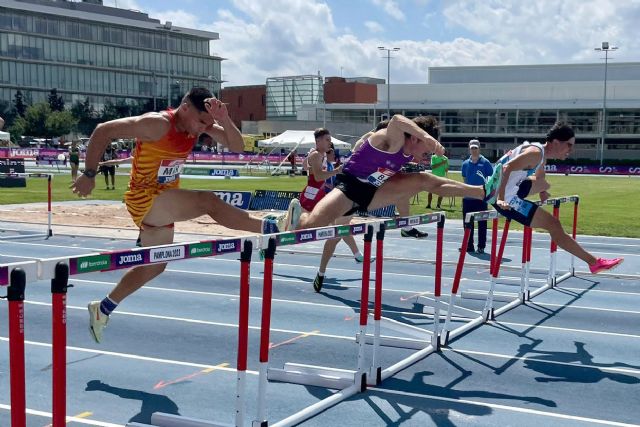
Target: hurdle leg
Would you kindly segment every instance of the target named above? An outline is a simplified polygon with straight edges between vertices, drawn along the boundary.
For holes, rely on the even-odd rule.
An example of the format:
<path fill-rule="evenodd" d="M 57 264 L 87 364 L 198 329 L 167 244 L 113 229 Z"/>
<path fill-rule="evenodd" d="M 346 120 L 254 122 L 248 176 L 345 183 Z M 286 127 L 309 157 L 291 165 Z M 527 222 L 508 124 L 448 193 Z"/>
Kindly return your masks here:
<path fill-rule="evenodd" d="M 254 427 L 267 426 L 266 400 L 266 394 L 268 382 L 268 368 L 271 312 L 273 272 L 273 266 L 275 254 L 276 243 L 274 238 L 270 238 L 265 252 L 263 282 L 262 318 L 261 325 L 260 358 L 258 396 L 258 404 L 257 417 L 253 424 Z"/>
<path fill-rule="evenodd" d="M 462 244 L 452 286 L 452 288 L 449 299 L 449 305 L 444 326 L 441 333 L 442 337 L 441 345 L 447 345 L 449 338 L 450 325 L 453 308 L 455 304 L 454 299 L 457 293 L 461 279 L 466 253 L 466 249 L 470 238 L 470 232 L 474 225 L 474 220 L 472 216 L 470 220 L 464 223 L 464 232 Z"/>
<path fill-rule="evenodd" d="M 11 426 L 26 426 L 26 390 L 25 367 L 24 304 L 24 295 L 26 284 L 26 274 L 22 269 L 16 268 L 10 272 L 10 284 L 7 290 L 7 294 L 9 317 L 9 355 L 10 377 Z"/>
<path fill-rule="evenodd" d="M 502 258 L 506 244 L 510 224 L 510 220 L 506 219 L 501 239 L 499 251 L 494 260 L 491 276 L 490 287 L 489 291 L 483 312 L 483 316 L 485 320 L 494 319 L 493 306 L 493 298 L 495 286 L 499 273 L 500 265 L 502 261 Z"/>
<path fill-rule="evenodd" d="M 65 263 L 59 261 L 55 267 L 54 277 L 51 281 L 52 305 L 52 404 L 52 423 L 53 427 L 63 427 L 66 423 L 66 349 L 67 342 L 66 319 L 66 302 L 69 272 L 69 266 Z"/>
<path fill-rule="evenodd" d="M 374 332 L 371 367 L 368 378 L 368 384 L 373 385 L 378 385 L 381 381 L 381 366 L 379 360 L 380 344 L 382 292 L 383 270 L 383 259 L 384 255 L 383 251 L 385 228 L 384 222 L 379 225 L 379 230 L 376 234 L 376 265 L 374 315 Z M 361 340 L 366 339 L 361 334 Z"/>

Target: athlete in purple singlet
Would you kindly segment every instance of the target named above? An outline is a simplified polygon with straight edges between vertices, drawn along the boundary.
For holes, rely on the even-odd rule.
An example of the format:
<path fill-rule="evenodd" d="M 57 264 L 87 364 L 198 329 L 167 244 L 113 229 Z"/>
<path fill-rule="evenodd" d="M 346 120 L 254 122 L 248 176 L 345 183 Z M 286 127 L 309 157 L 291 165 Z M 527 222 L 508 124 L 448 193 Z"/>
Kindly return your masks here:
<path fill-rule="evenodd" d="M 494 173 L 484 186 L 472 186 L 444 178 L 436 177 L 428 173 L 399 173 L 402 166 L 414 159 L 418 161 L 434 152 L 442 154 L 444 149 L 437 140 L 439 133 L 437 120 L 431 116 L 415 118 L 411 120 L 401 115 L 394 115 L 386 128 L 378 130 L 369 135 L 362 145 L 356 147 L 354 153 L 344 167 L 342 172 L 336 176 L 336 188 L 341 191 L 333 191 L 323 198 L 314 208 L 312 212 L 301 216 L 297 229 L 326 226 L 340 216 L 349 215 L 358 210 L 372 210 L 393 204 L 400 204 L 421 191 L 426 191 L 443 196 L 454 196 L 474 198 L 493 203 L 500 183 L 501 175 L 501 167 L 496 167 Z"/>

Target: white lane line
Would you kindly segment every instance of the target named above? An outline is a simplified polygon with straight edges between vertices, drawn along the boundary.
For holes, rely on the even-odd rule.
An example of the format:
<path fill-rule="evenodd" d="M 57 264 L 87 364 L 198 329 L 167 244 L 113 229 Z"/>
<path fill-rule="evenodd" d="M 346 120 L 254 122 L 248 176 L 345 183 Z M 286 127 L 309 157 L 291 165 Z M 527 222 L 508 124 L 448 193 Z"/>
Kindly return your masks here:
<path fill-rule="evenodd" d="M 71 346 L 67 346 L 67 351 L 74 351 L 78 352 L 116 357 L 120 358 L 171 365 L 192 367 L 202 369 L 210 369 L 214 368 L 220 371 L 237 372 L 235 368 L 225 367 L 220 366 L 168 359 L 136 355 L 137 354 L 124 353 L 100 350 L 95 349 Z M 25 344 L 37 347 L 51 348 L 53 344 L 44 342 L 25 340 Z M 9 337 L 0 337 L 0 341 L 9 342 Z M 257 371 L 247 370 L 247 372 L 253 375 L 258 375 Z"/>
<path fill-rule="evenodd" d="M 568 304 L 570 305 L 563 304 L 543 303 L 535 301 L 532 301 L 532 304 L 541 306 L 546 307 L 564 307 L 570 309 L 577 309 L 599 311 L 629 314 L 640 314 L 640 311 L 619 309 L 614 309 L 595 307 L 583 306 Z"/>
<path fill-rule="evenodd" d="M 442 401 L 459 404 L 465 404 L 492 408 L 532 415 L 537 415 L 554 418 L 598 424 L 622 427 L 638 427 L 638 425 L 613 421 L 584 417 L 565 414 L 538 410 L 524 408 L 506 405 L 476 401 L 465 399 L 459 399 L 423 394 L 379 388 L 377 387 L 370 387 L 368 389 L 377 392 L 421 399 L 426 399 Z"/>
<path fill-rule="evenodd" d="M 566 366 L 589 369 L 593 369 L 610 372 L 636 375 L 640 375 L 640 369 L 609 367 L 576 363 L 572 363 L 540 359 L 533 357 L 519 357 L 510 355 L 459 349 L 453 348 L 442 348 L 442 351 L 447 352 L 485 356 L 504 359 L 513 360 L 531 361 L 538 363 Z"/>
<path fill-rule="evenodd" d="M 640 292 L 633 292 L 617 291 L 605 290 L 595 289 L 577 288 L 561 286 L 557 288 L 560 290 L 567 290 L 579 292 L 586 291 L 589 293 L 602 293 L 618 295 L 640 296 Z"/>
<path fill-rule="evenodd" d="M 122 427 L 122 424 L 117 424 L 99 421 L 83 418 L 68 416 L 66 416 L 66 423 L 72 422 L 80 424 L 91 425 L 95 426 L 108 427 Z M 26 411 L 27 414 L 32 415 L 49 418 L 52 418 L 53 414 L 49 412 L 41 411 L 27 408 Z M 10 412 L 12 406 L 4 404 L 0 404 L 0 410 L 7 410 Z"/>
<path fill-rule="evenodd" d="M 196 324 L 215 326 L 234 328 L 238 328 L 237 324 L 230 323 L 209 321 L 178 317 L 138 313 L 122 311 L 117 311 L 117 315 L 122 315 L 146 318 L 165 320 Z M 271 332 L 275 332 L 299 335 L 303 334 L 307 334 L 310 336 L 317 336 L 355 341 L 355 337 L 350 337 L 332 334 L 316 333 L 309 333 L 309 331 L 305 331 L 271 328 Z M 50 306 L 53 304 L 49 303 L 32 301 L 24 301 L 25 304 L 41 306 Z M 69 309 L 87 311 L 86 307 L 67 305 L 66 308 Z M 249 329 L 260 331 L 262 327 L 258 326 L 249 326 Z"/>
<path fill-rule="evenodd" d="M 513 326 L 517 326 L 527 328 L 535 328 L 551 330 L 557 330 L 563 332 L 571 332 L 593 334 L 616 337 L 635 338 L 640 338 L 639 335 L 590 330 L 576 329 L 561 327 L 546 326 L 511 322 L 489 321 L 488 324 Z M 224 327 L 237 328 L 238 325 L 230 323 L 199 320 L 187 318 L 128 312 L 118 310 L 118 314 L 139 317 L 165 320 Z M 309 334 L 311 335 L 328 338 L 333 338 L 352 341 L 355 341 L 355 337 L 344 336 L 332 334 L 319 333 Z M 275 332 L 299 335 L 310 333 L 307 331 L 303 331 L 283 329 L 271 328 L 271 332 Z M 51 306 L 51 303 L 30 301 L 25 301 L 25 304 L 44 306 Z M 86 307 L 67 305 L 67 309 L 81 310 L 86 312 Z M 260 331 L 260 326 L 249 326 L 249 329 Z"/>
<path fill-rule="evenodd" d="M 522 327 L 527 329 L 531 328 L 538 329 L 542 329 L 560 331 L 564 333 L 571 332 L 591 334 L 610 336 L 629 338 L 640 338 L 640 335 L 620 333 L 600 331 L 580 329 L 561 327 L 546 326 L 531 324 L 513 322 L 493 321 L 489 321 L 488 324 L 500 325 L 515 326 Z"/>

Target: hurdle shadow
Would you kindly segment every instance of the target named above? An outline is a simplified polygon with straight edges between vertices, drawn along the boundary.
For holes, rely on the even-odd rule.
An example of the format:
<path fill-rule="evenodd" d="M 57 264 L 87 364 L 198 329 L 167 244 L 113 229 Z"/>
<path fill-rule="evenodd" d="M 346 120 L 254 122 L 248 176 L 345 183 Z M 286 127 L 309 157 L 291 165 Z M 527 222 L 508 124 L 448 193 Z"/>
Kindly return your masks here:
<path fill-rule="evenodd" d="M 535 404 L 547 407 L 557 407 L 554 401 L 534 396 L 521 396 L 501 393 L 485 390 L 460 390 L 455 387 L 473 374 L 471 371 L 465 370 L 441 354 L 439 355 L 461 371 L 461 375 L 449 384 L 442 386 L 429 383 L 426 378 L 434 375 L 433 371 L 424 371 L 415 373 L 410 381 L 397 378 L 390 378 L 383 383 L 384 388 L 376 388 L 368 392 L 365 400 L 384 422 L 386 426 L 399 426 L 409 422 L 417 414 L 422 412 L 428 415 L 435 425 L 450 427 L 457 426 L 450 418 L 453 411 L 458 418 L 460 413 L 472 417 L 487 416 L 493 414 L 493 409 L 487 406 L 470 404 L 463 402 L 455 402 L 459 400 L 480 399 L 513 400 L 520 401 L 526 404 Z M 373 397 L 377 397 L 383 401 L 385 407 L 390 406 L 395 412 L 395 416 L 391 416 L 388 409 L 383 409 L 374 401 Z"/>
<path fill-rule="evenodd" d="M 161 412 L 176 415 L 180 415 L 178 405 L 166 396 L 158 394 L 145 392 L 140 390 L 129 389 L 112 386 L 99 380 L 90 380 L 86 386 L 85 391 L 100 391 L 112 394 L 123 399 L 134 400 L 141 400 L 141 407 L 139 413 L 133 416 L 128 422 L 136 422 L 146 424 L 150 424 L 152 414 L 156 412 Z"/>
<path fill-rule="evenodd" d="M 418 317 L 408 316 L 403 313 L 422 315 L 425 305 L 418 302 L 411 303 L 411 308 L 393 305 L 382 302 L 381 309 L 384 313 L 384 317 L 405 323 L 412 326 L 432 326 L 433 320 L 426 317 Z M 338 286 L 327 286 L 323 285 L 323 289 L 320 294 L 329 299 L 338 302 L 347 307 L 353 309 L 356 314 L 360 314 L 360 293 L 357 294 L 357 299 L 353 299 L 345 298 L 335 293 L 325 292 L 328 290 L 339 290 L 343 291 L 351 289 Z M 369 303 L 369 309 L 371 313 L 373 309 L 373 302 L 370 298 Z"/>
<path fill-rule="evenodd" d="M 640 367 L 621 362 L 609 363 L 598 363 L 593 361 L 593 357 L 587 350 L 584 342 L 574 341 L 576 352 L 547 351 L 525 348 L 526 354 L 531 354 L 534 359 L 528 359 L 524 361 L 525 367 L 545 376 L 535 377 L 536 381 L 541 383 L 564 382 L 587 383 L 597 383 L 606 379 L 625 384 L 640 384 L 640 378 L 636 375 L 631 375 L 618 372 L 611 372 L 605 369 L 610 368 L 625 368 L 640 371 Z M 551 362 L 560 362 L 574 364 L 574 366 L 555 364 Z"/>

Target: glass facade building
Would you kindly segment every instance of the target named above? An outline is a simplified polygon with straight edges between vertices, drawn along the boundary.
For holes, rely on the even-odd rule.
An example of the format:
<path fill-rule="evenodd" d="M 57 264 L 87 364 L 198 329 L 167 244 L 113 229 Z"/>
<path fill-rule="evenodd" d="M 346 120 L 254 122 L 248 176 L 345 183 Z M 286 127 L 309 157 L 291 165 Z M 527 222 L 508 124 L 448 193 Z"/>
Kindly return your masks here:
<path fill-rule="evenodd" d="M 323 85 L 323 79 L 321 76 L 309 75 L 267 78 L 266 83 L 266 111 L 267 119 L 274 120 L 284 120 L 296 118 L 298 108 L 304 105 L 320 104 L 324 103 Z"/>
<path fill-rule="evenodd" d="M 144 13 L 102 6 L 95 1 L 84 3 L 44 0 L 0 0 L 0 101 L 11 102 L 19 89 L 29 102 L 45 101 L 54 87 L 68 106 L 77 101 L 83 101 L 87 98 L 99 109 L 107 100 L 113 103 L 120 101 L 166 105 L 168 96 L 172 104 L 193 86 L 205 86 L 218 94 L 221 82 L 221 58 L 210 54 L 210 41 L 219 39 L 218 33 L 177 27 L 150 18 Z"/>

